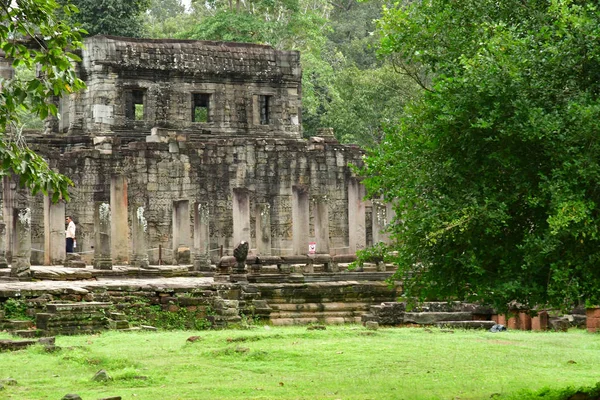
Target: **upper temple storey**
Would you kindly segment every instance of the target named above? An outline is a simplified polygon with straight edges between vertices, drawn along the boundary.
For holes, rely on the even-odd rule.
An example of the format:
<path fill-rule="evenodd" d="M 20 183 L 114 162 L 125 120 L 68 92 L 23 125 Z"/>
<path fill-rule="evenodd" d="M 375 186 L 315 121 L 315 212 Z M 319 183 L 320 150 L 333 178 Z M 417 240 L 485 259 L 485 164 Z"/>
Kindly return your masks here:
<path fill-rule="evenodd" d="M 278 51 L 269 46 L 237 43 L 181 40 L 164 40 L 138 39 L 104 36 L 86 38 L 81 62 L 78 66 L 78 73 L 87 86 L 87 90 L 59 99 L 60 118 L 50 125 L 50 131 L 61 133 L 137 132 L 147 134 L 153 127 L 200 132 L 204 134 L 223 135 L 248 135 L 266 137 L 301 137 L 301 70 L 298 51 Z"/>

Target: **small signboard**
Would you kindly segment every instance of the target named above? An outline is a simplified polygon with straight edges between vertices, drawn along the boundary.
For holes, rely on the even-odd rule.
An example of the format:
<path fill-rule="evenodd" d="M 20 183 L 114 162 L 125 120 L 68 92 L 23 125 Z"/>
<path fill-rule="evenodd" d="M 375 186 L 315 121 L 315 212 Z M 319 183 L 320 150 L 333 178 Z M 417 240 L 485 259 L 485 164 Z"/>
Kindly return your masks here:
<path fill-rule="evenodd" d="M 316 252 L 316 242 L 310 242 L 309 245 L 308 250 L 309 254 L 315 254 Z"/>

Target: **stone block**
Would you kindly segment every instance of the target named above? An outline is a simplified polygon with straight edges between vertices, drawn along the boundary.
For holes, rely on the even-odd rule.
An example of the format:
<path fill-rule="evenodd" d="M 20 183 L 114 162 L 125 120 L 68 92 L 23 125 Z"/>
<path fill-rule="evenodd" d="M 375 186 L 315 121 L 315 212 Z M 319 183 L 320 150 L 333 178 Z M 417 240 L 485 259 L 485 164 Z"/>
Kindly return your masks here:
<path fill-rule="evenodd" d="M 378 330 L 379 326 L 378 322 L 372 321 L 368 321 L 365 323 L 365 327 L 369 330 Z"/>

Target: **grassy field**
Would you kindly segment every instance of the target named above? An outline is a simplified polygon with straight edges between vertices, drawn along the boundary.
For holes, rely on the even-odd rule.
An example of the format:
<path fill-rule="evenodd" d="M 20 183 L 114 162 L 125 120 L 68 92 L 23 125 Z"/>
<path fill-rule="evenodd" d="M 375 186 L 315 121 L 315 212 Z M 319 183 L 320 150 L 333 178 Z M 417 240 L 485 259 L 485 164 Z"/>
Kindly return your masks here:
<path fill-rule="evenodd" d="M 260 327 L 250 330 L 104 333 L 92 336 L 57 337 L 56 344 L 62 349 L 50 353 L 38 346 L 21 351 L 0 353 L 0 380 L 13 377 L 18 383 L 0 390 L 0 399 L 61 399 L 66 393 L 77 393 L 85 400 L 114 396 L 130 399 L 150 400 L 195 399 L 501 399 L 533 398 L 531 393 L 546 388 L 552 389 L 542 398 L 547 399 L 561 398 L 553 391 L 572 386 L 593 386 L 600 381 L 600 335 L 582 331 L 537 333 L 514 331 L 500 333 L 414 328 L 394 328 L 369 331 L 360 326 L 343 326 L 311 331 L 305 327 L 271 328 Z M 107 382 L 95 382 L 90 379 L 100 369 L 105 369 L 113 379 Z M 201 339 L 194 342 L 186 341 L 193 334 Z M 10 338 L 1 333 L 0 338 Z"/>

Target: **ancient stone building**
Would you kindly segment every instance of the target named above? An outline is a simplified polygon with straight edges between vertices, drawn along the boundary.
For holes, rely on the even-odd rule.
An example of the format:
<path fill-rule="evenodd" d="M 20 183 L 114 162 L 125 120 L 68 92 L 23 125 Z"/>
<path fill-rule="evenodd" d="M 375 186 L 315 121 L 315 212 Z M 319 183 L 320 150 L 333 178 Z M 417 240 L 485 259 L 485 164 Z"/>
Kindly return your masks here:
<path fill-rule="evenodd" d="M 64 215 L 72 215 L 78 227 L 77 248 L 89 261 L 108 252 L 113 262 L 165 262 L 192 262 L 189 257 L 217 259 L 220 254 L 231 254 L 231 249 L 241 240 L 249 241 L 252 253 L 264 255 L 307 254 L 309 243 L 316 243 L 316 253 L 344 254 L 367 245 L 364 190 L 348 165 L 360 164 L 362 152 L 355 146 L 340 145 L 326 129 L 321 138 L 303 139 L 301 132 L 301 71 L 298 52 L 276 50 L 268 46 L 234 43 L 136 39 L 101 36 L 87 38 L 77 72 L 87 85 L 87 90 L 57 100 L 61 118 L 47 121 L 46 132 L 29 134 L 28 143 L 48 159 L 52 167 L 73 179 L 70 203 L 52 204 L 40 195 L 33 198 L 8 178 L 3 178 L 3 214 L 7 227 L 6 240 L 9 256 L 19 253 L 17 212 L 30 209 L 31 261 L 36 264 L 64 262 Z M 374 221 L 381 219 L 380 212 L 373 209 Z"/>

